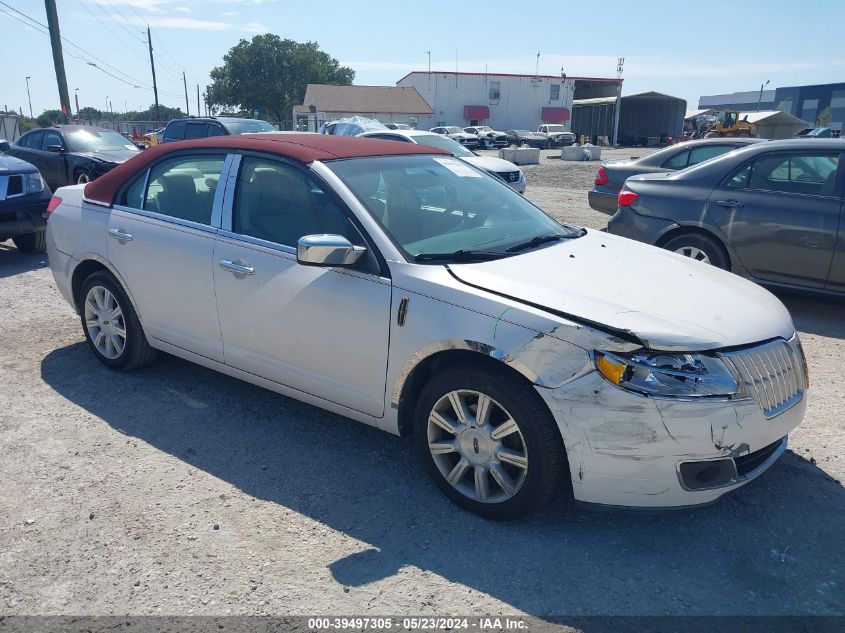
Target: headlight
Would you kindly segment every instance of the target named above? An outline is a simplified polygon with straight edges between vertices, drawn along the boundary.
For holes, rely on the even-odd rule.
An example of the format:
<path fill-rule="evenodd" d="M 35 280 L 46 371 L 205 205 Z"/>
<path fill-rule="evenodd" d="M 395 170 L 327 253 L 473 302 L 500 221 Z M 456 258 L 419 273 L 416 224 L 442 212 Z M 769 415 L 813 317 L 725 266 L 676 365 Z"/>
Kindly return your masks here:
<path fill-rule="evenodd" d="M 682 397 L 730 396 L 737 394 L 739 384 L 720 358 L 702 354 L 657 352 L 645 351 L 626 354 L 605 352 L 596 350 L 594 354 L 596 368 L 602 376 L 610 382 L 624 389 L 651 396 Z"/>
<path fill-rule="evenodd" d="M 26 193 L 33 193 L 43 191 L 45 184 L 43 179 L 40 174 L 41 173 L 35 172 L 37 173 L 31 173 L 26 175 Z"/>

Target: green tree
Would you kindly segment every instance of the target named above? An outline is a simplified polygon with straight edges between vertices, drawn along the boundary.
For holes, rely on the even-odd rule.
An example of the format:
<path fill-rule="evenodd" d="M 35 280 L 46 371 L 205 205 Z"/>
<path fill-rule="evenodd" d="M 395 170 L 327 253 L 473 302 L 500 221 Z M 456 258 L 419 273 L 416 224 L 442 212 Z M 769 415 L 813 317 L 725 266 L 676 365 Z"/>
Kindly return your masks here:
<path fill-rule="evenodd" d="M 68 120 L 64 113 L 60 110 L 46 110 L 36 118 L 36 122 L 39 127 L 48 127 L 57 124 L 63 124 L 68 122 Z"/>
<path fill-rule="evenodd" d="M 81 108 L 79 114 L 82 121 L 87 122 L 95 123 L 101 121 L 101 112 L 97 109 L 89 106 L 87 107 Z"/>
<path fill-rule="evenodd" d="M 831 120 L 831 108 L 827 107 L 818 114 L 815 123 L 815 127 L 829 127 Z"/>
<path fill-rule="evenodd" d="M 282 39 L 276 35 L 268 33 L 256 36 L 250 41 L 243 39 L 224 56 L 223 65 L 212 70 L 210 74 L 212 82 L 208 89 L 208 104 L 214 108 L 234 108 L 249 111 L 257 107 L 264 117 L 284 121 L 290 118 L 294 105 L 301 104 L 304 97 L 307 84 L 312 83 L 350 85 L 356 75 L 352 69 L 341 65 L 337 60 L 321 50 L 316 42 L 299 43 L 289 39 Z"/>

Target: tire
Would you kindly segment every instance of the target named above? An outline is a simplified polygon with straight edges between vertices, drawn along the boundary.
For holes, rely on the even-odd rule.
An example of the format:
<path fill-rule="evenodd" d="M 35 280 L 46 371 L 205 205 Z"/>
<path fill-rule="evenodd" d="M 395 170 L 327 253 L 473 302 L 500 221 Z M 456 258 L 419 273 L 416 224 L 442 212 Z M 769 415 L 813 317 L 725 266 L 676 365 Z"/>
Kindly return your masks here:
<path fill-rule="evenodd" d="M 750 132 L 744 131 L 740 131 L 735 134 L 736 139 L 737 138 L 750 138 L 751 136 Z"/>
<path fill-rule="evenodd" d="M 492 371 L 484 365 L 470 365 L 440 371 L 422 389 L 415 412 L 415 443 L 430 476 L 444 495 L 461 507 L 489 519 L 508 520 L 524 516 L 553 497 L 561 486 L 562 473 L 568 472 L 565 452 L 556 423 L 540 397 L 529 384 L 519 377 L 501 370 Z M 480 396 L 487 396 L 487 422 L 476 419 Z M 467 424 L 460 424 L 454 398 L 459 399 Z M 508 458 L 504 460 L 497 459 L 506 453 Z M 455 477 L 455 483 L 450 483 L 449 477 Z M 507 426 L 507 432 L 499 431 Z"/>
<path fill-rule="evenodd" d="M 711 132 L 707 132 L 704 136 L 704 138 L 718 138 L 722 137 L 720 133 L 713 131 L 709 131 Z"/>
<path fill-rule="evenodd" d="M 138 317 L 124 290 L 109 272 L 99 271 L 92 274 L 83 282 L 77 302 L 80 308 L 82 328 L 86 339 L 95 356 L 109 368 L 122 371 L 128 371 L 145 365 L 153 361 L 157 355 L 156 351 L 149 346 Z M 121 311 L 119 316 L 113 316 L 115 306 Z M 89 322 L 97 322 L 96 326 L 89 326 Z M 104 336 L 103 340 L 98 339 L 101 332 Z M 122 339 L 122 345 L 114 343 Z"/>
<path fill-rule="evenodd" d="M 13 242 L 19 251 L 23 253 L 43 253 L 47 251 L 46 236 L 46 230 L 41 230 L 36 232 L 17 236 L 12 238 Z"/>
<path fill-rule="evenodd" d="M 92 181 L 88 172 L 84 171 L 77 171 L 74 175 L 74 184 L 85 184 Z"/>
<path fill-rule="evenodd" d="M 701 233 L 688 233 L 669 239 L 662 247 L 666 249 L 725 270 L 730 270 L 730 262 L 729 257 L 722 245 L 712 237 Z"/>

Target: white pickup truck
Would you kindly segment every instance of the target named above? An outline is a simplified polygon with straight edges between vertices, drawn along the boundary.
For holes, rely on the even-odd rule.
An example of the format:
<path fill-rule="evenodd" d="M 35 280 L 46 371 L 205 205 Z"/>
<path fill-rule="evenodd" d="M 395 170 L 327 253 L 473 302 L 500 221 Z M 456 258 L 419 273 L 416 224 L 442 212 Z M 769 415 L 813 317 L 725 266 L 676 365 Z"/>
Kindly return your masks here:
<path fill-rule="evenodd" d="M 565 126 L 561 124 L 540 124 L 536 132 L 543 135 L 548 138 L 551 146 L 556 146 L 560 147 L 573 145 L 576 141 L 576 135 L 569 131 L 567 131 Z"/>

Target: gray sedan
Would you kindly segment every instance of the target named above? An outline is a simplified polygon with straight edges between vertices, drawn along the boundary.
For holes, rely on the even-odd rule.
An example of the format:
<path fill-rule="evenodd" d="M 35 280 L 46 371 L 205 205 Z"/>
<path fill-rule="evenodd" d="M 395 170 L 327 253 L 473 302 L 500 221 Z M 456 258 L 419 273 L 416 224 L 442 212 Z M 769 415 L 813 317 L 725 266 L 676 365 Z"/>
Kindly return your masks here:
<path fill-rule="evenodd" d="M 608 232 L 662 247 L 767 284 L 845 293 L 845 234 L 839 228 L 843 221 L 843 202 L 845 139 L 820 139 L 809 142 L 802 139 L 755 144 L 676 173 L 639 175 L 628 179 L 618 196 L 619 209 L 608 223 Z"/>
<path fill-rule="evenodd" d="M 675 171 L 689 167 L 744 146 L 762 141 L 764 139 L 736 138 L 716 138 L 697 140 L 675 144 L 643 157 L 605 161 L 599 169 L 592 188 L 588 193 L 589 204 L 595 210 L 612 215 L 617 211 L 617 195 L 626 179 L 635 175 L 649 173 L 662 173 Z"/>

